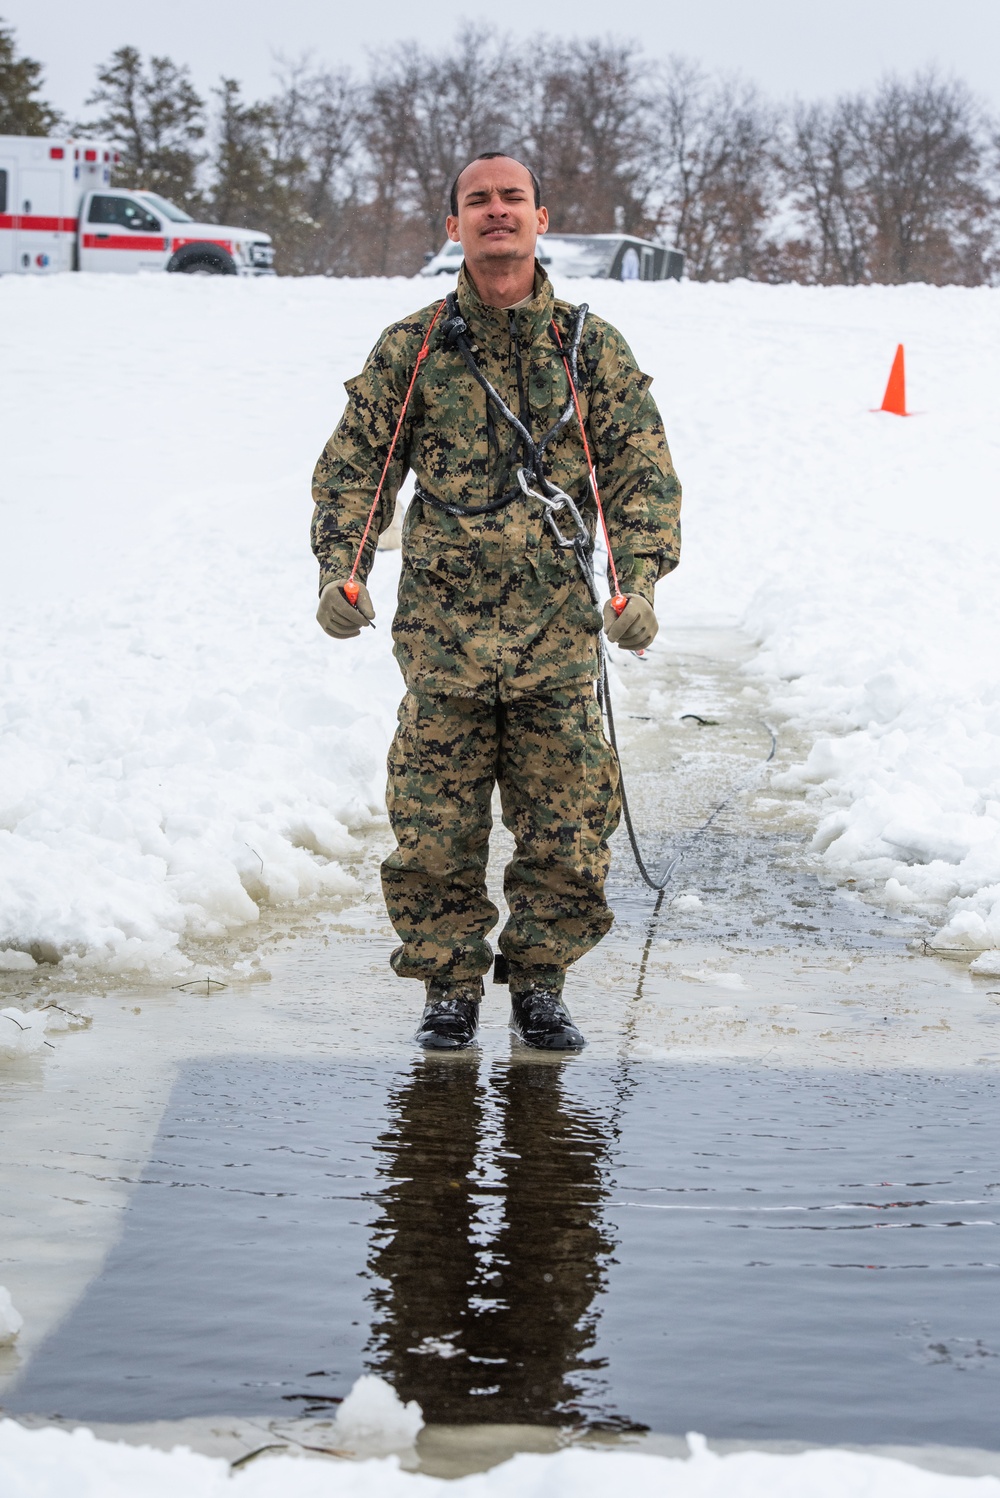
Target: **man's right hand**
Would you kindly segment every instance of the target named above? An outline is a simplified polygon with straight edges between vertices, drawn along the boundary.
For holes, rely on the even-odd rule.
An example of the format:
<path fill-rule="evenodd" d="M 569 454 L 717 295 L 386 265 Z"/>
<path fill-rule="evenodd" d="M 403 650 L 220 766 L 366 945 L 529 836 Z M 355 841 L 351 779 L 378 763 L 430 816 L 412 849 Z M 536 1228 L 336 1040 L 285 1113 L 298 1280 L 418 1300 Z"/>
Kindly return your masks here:
<path fill-rule="evenodd" d="M 376 616 L 367 588 L 360 584 L 356 606 L 352 606 L 344 595 L 343 589 L 347 579 L 327 583 L 322 591 L 316 616 L 320 625 L 327 634 L 340 640 L 359 636 L 362 627 L 367 627 Z"/>

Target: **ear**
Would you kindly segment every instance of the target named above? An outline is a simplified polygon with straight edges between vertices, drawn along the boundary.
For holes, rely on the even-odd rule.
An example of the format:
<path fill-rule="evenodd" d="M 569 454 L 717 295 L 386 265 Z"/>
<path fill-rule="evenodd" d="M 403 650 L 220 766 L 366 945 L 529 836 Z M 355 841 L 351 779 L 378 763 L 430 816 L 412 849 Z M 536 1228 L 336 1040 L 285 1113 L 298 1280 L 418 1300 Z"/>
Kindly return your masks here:
<path fill-rule="evenodd" d="M 457 217 L 448 214 L 446 221 L 446 230 L 449 240 L 456 243 L 460 243 L 460 237 Z"/>
<path fill-rule="evenodd" d="M 543 235 L 547 232 L 549 225 L 549 217 L 547 208 L 543 206 L 536 210 L 536 229 L 538 235 Z"/>

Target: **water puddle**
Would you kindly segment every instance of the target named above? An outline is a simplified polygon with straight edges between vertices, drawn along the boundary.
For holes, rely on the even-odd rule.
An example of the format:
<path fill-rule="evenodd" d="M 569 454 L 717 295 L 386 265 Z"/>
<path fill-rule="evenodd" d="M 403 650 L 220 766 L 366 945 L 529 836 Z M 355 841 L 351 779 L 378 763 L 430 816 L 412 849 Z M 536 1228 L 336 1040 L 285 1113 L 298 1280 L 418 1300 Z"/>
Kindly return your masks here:
<path fill-rule="evenodd" d="M 551 1060 L 518 1055 L 419 1059 L 399 1065 L 208 1057 L 183 1064 L 125 1210 L 122 1235 L 76 1306 L 38 1350 L 4 1401 L 12 1411 L 118 1423 L 224 1415 L 317 1417 L 332 1411 L 362 1371 L 381 1373 L 434 1424 L 489 1423 L 679 1433 L 695 1428 L 719 1439 L 994 1446 L 1000 1382 L 1000 1302 L 990 1293 L 1000 1261 L 996 1162 L 1000 1157 L 1000 1081 L 997 1077 Z"/>
<path fill-rule="evenodd" d="M 573 972 L 567 996 L 591 1044 L 565 1062 L 515 1048 L 506 1031 L 506 989 L 488 988 L 480 1049 L 454 1058 L 423 1058 L 409 1044 L 421 992 L 393 978 L 386 960 L 394 940 L 371 888 L 378 837 L 360 868 L 362 896 L 335 914 L 301 910 L 253 937 L 270 981 L 234 983 L 239 943 L 217 954 L 219 981 L 171 991 L 151 986 L 90 993 L 94 1025 L 5 1070 L 0 1106 L 3 1280 L 27 1320 L 17 1350 L 0 1350 L 2 1407 L 26 1421 L 85 1421 L 100 1432 L 234 1455 L 271 1442 L 323 1446 L 339 1402 L 362 1371 L 380 1374 L 429 1421 L 414 1459 L 426 1471 L 454 1474 L 569 1440 L 627 1442 L 672 1452 L 691 1428 L 718 1443 L 791 1449 L 801 1442 L 923 1449 L 928 1465 L 999 1472 L 1000 1310 L 996 1295 L 1000 1137 L 1000 994 L 913 945 L 922 928 L 832 887 L 805 852 L 809 816 L 765 787 L 771 733 L 739 672 L 743 642 L 693 633 L 664 662 L 627 668 L 620 713 L 636 818 L 653 862 L 680 853 L 678 875 L 658 908 L 619 849 L 612 889 L 618 922 L 610 938 Z M 505 851 L 500 835 L 490 877 L 496 887 Z M 644 711 L 657 691 L 659 721 Z"/>

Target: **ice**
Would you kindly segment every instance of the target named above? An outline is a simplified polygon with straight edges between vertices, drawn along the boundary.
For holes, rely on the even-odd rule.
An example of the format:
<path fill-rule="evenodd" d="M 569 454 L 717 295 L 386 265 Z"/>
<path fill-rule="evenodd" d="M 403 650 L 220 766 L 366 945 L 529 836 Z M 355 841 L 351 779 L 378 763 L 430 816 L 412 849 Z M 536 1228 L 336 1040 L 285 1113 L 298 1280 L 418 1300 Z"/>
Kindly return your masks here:
<path fill-rule="evenodd" d="M 673 899 L 672 905 L 675 910 L 682 913 L 694 911 L 703 908 L 703 902 L 699 895 L 693 892 L 682 892 Z"/>
<path fill-rule="evenodd" d="M 28 972 L 33 970 L 38 966 L 29 953 L 15 949 L 7 948 L 0 951 L 0 972 Z"/>
<path fill-rule="evenodd" d="M 53 1428 L 29 1431 L 8 1420 L 0 1423 L 0 1489 L 7 1498 L 65 1498 L 69 1493 L 107 1498 L 217 1498 L 232 1492 L 250 1498 L 442 1498 L 605 1498 L 607 1492 L 627 1489 L 632 1498 L 745 1498 L 966 1498 L 1000 1498 L 1000 1479 L 988 1476 L 972 1478 L 923 1470 L 891 1458 L 837 1450 L 813 1450 L 794 1455 L 742 1452 L 721 1457 L 711 1452 L 701 1436 L 690 1435 L 688 1460 L 636 1453 L 568 1449 L 553 1455 L 522 1454 L 488 1471 L 457 1479 L 441 1479 L 402 1471 L 395 1457 L 357 1462 L 305 1460 L 267 1452 L 232 1475 L 226 1462 L 179 1448 L 169 1452 L 98 1440 L 84 1427 L 70 1433 Z"/>
<path fill-rule="evenodd" d="M 1000 949 L 993 949 L 981 953 L 970 965 L 970 971 L 978 976 L 995 977 L 1000 978 Z"/>
<path fill-rule="evenodd" d="M 0 1347 L 11 1345 L 16 1339 L 23 1325 L 23 1318 L 15 1308 L 9 1291 L 4 1287 L 0 1285 Z"/>
<path fill-rule="evenodd" d="M 690 980 L 730 990 L 746 990 L 749 986 L 741 974 L 734 972 L 722 972 L 707 968 L 681 969 L 682 976 Z"/>
<path fill-rule="evenodd" d="M 424 1418 L 419 1405 L 413 1398 L 405 1405 L 392 1386 L 374 1373 L 364 1373 L 356 1382 L 337 1412 L 333 1430 L 333 1437 L 338 1446 L 345 1446 L 349 1451 L 366 1452 L 404 1451 L 414 1443 L 423 1428 Z"/>
<path fill-rule="evenodd" d="M 45 1033 L 48 1017 L 44 1011 L 25 1011 L 12 1007 L 0 1009 L 0 1061 L 22 1058 L 41 1050 L 45 1043 Z"/>
<path fill-rule="evenodd" d="M 60 963 L 65 973 L 169 976 L 190 970 L 189 943 L 255 925 L 262 907 L 351 891 L 358 835 L 383 815 L 384 761 L 401 687 L 387 637 L 399 553 L 381 554 L 371 581 L 379 628 L 342 647 L 322 636 L 313 619 L 317 574 L 307 546 L 309 472 L 343 405 L 342 381 L 359 370 L 379 329 L 424 302 L 429 288 L 411 281 L 77 276 L 3 278 L 0 304 L 8 345 L 0 378 L 6 430 L 0 539 L 0 969 Z M 652 649 L 670 649 L 671 624 L 744 624 L 761 646 L 749 677 L 768 694 L 767 717 L 813 745 L 784 783 L 815 805 L 817 851 L 837 878 L 862 878 L 875 897 L 931 917 L 936 943 L 968 957 L 1000 948 L 1000 692 L 994 671 L 1000 600 L 994 577 L 1000 522 L 995 490 L 1000 289 L 573 283 L 556 288 L 619 325 L 655 384 L 685 492 L 683 566 L 656 594 L 663 631 Z M 906 342 L 912 420 L 874 413 L 898 341 Z"/>

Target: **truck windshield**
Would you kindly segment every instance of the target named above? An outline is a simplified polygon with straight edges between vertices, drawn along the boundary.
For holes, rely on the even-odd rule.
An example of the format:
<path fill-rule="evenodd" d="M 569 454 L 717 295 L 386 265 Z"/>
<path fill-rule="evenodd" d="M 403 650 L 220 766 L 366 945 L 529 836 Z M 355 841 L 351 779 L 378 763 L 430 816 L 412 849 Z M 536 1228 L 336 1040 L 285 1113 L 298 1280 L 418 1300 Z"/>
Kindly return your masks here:
<path fill-rule="evenodd" d="M 171 221 L 180 223 L 193 222 L 192 216 L 158 194 L 150 192 L 142 192 L 137 194 Z"/>

